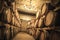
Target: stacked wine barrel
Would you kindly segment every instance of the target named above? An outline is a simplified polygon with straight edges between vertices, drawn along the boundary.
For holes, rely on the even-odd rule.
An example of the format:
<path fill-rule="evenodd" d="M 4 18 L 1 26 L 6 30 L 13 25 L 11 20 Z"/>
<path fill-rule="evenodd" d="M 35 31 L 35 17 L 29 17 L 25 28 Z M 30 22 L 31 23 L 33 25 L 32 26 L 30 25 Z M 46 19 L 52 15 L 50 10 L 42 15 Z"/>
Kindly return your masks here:
<path fill-rule="evenodd" d="M 14 37 L 13 36 L 17 34 L 20 29 L 20 23 L 21 23 L 19 19 L 19 14 L 18 14 L 16 9 L 15 8 L 15 2 L 10 1 L 6 0 L 2 0 L 4 1 L 0 1 L 1 5 L 0 4 L 1 8 L 0 11 L 1 9 L 0 14 L 0 32 L 1 36 L 0 34 L 0 40 L 10 40 Z"/>
<path fill-rule="evenodd" d="M 38 37 L 38 40 L 60 40 L 60 36 L 59 35 L 60 35 L 60 31 L 59 30 L 49 30 L 49 31 L 43 30 L 39 32 L 39 30 L 36 30 L 36 33 L 34 29 L 30 29 L 30 33 L 32 33 L 33 36 L 30 35 L 24 32 L 24 33 L 22 33 L 20 32 L 19 34 L 18 32 L 20 31 L 20 26 L 22 26 L 20 25 L 21 24 L 21 22 L 19 17 L 19 15 L 16 9 L 15 9 L 16 6 L 15 5 L 14 1 L 13 3 L 10 2 L 7 4 L 6 1 L 3 2 L 1 2 L 2 6 L 1 8 L 2 8 L 2 10 L 0 9 L 1 10 L 0 13 L 1 15 L 0 15 L 0 18 L 1 20 L 0 20 L 0 40 L 11 40 L 13 38 L 13 40 L 17 40 L 18 39 L 18 40 L 34 40 L 37 39 L 37 37 Z M 45 28 L 45 25 L 46 27 L 52 27 L 55 26 L 55 27 L 60 26 L 60 22 L 59 21 L 60 21 L 60 6 L 59 6 L 59 3 L 60 1 L 59 1 L 58 0 L 56 1 L 57 3 L 54 2 L 55 0 L 50 3 L 46 3 L 42 5 L 42 7 L 41 7 L 41 14 L 38 14 L 41 19 L 39 19 L 39 21 L 37 25 L 40 28 L 41 26 L 44 25 L 44 28 Z M 12 3 L 9 5 L 9 3 Z M 3 9 L 2 7 L 4 7 Z M 33 35 L 33 34 L 35 34 L 35 35 Z M 50 5 L 52 5 L 50 6 Z M 50 8 L 50 7 L 52 7 Z M 33 37 L 33 36 L 35 36 Z M 54 3 L 53 2 L 54 2 Z M 45 16 L 45 17 L 44 17 Z M 42 17 L 42 18 L 41 17 Z M 43 18 L 44 17 L 44 18 Z M 34 33 L 33 32 L 34 32 Z M 18 34 L 17 33 L 18 33 Z M 17 35 L 16 34 L 17 34 Z M 16 35 L 16 36 L 15 35 Z M 26 35 L 26 36 L 25 36 Z M 14 36 L 15 36 L 15 37 Z M 37 37 L 36 36 L 37 36 Z M 38 36 L 39 36 L 39 37 Z M 14 37 L 14 38 L 13 38 Z M 34 38 L 35 37 L 35 38 Z"/>
<path fill-rule="evenodd" d="M 60 18 L 60 1 L 58 0 L 52 0 L 51 3 L 47 3 L 45 7 L 47 6 L 48 10 L 45 10 L 45 8 L 43 8 L 44 6 L 42 8 L 42 14 L 44 11 L 45 15 L 44 13 L 45 16 L 44 21 L 43 23 L 45 23 L 41 25 L 44 25 L 44 29 L 46 26 L 47 28 L 50 27 L 48 28 L 55 27 L 59 27 L 60 29 L 60 20 L 59 22 Z M 59 36 L 60 38 L 59 34 L 60 36 L 60 31 L 56 29 L 54 30 L 44 30 L 46 31 L 43 30 L 42 32 L 40 31 L 41 32 L 40 37 L 40 39 L 38 40 L 60 40 Z M 45 13 L 45 11 L 46 11 L 46 12 Z"/>

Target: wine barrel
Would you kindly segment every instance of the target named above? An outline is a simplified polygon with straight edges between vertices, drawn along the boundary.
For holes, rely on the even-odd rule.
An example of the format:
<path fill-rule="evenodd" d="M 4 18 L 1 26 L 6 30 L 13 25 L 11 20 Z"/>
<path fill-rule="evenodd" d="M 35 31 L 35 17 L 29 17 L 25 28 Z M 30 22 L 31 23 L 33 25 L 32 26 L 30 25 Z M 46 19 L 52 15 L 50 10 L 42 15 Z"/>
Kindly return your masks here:
<path fill-rule="evenodd" d="M 49 26 L 53 25 L 56 17 L 56 12 L 53 11 L 49 11 L 46 16 L 44 20 L 44 24 L 47 26 Z"/>
<path fill-rule="evenodd" d="M 41 32 L 40 39 L 41 40 L 45 40 L 45 36 L 44 32 Z"/>
<path fill-rule="evenodd" d="M 48 11 L 47 4 L 46 3 L 42 4 L 41 9 L 42 10 L 38 10 L 37 14 L 36 12 L 36 19 L 38 19 L 38 27 L 41 27 L 43 24 L 43 20 L 45 16 L 45 15 Z"/>
<path fill-rule="evenodd" d="M 48 7 L 46 3 L 42 5 L 41 10 L 41 15 L 43 15 L 47 13 L 48 11 Z"/>
<path fill-rule="evenodd" d="M 40 35 L 40 39 L 38 40 L 60 40 L 60 31 L 53 31 L 49 30 L 51 31 L 47 31 L 45 32 L 41 31 Z"/>
<path fill-rule="evenodd" d="M 34 37 L 26 33 L 22 32 L 18 33 L 13 39 L 14 40 L 36 40 L 33 38 Z"/>
<path fill-rule="evenodd" d="M 50 32 L 49 40 L 60 40 L 60 32 L 56 31 L 51 32 L 53 31 Z"/>
<path fill-rule="evenodd" d="M 41 9 L 37 11 L 36 16 L 37 19 L 40 15 L 40 17 L 47 13 L 48 12 L 48 8 L 47 3 L 43 3 L 45 4 L 42 4 Z"/>
<path fill-rule="evenodd" d="M 5 40 L 9 40 L 10 38 L 10 25 L 6 24 L 5 27 L 6 27 L 4 32 L 5 34 Z"/>
<path fill-rule="evenodd" d="M 43 20 L 45 16 L 44 16 L 40 18 L 38 22 L 38 27 L 42 27 L 43 25 Z"/>
<path fill-rule="evenodd" d="M 48 31 L 40 31 L 40 36 L 39 40 L 47 40 L 47 39 L 49 35 Z"/>
<path fill-rule="evenodd" d="M 53 11 L 49 11 L 46 16 L 44 20 L 44 24 L 47 26 L 51 26 L 55 25 L 56 26 L 60 26 L 60 9 L 56 10 L 55 12 Z"/>

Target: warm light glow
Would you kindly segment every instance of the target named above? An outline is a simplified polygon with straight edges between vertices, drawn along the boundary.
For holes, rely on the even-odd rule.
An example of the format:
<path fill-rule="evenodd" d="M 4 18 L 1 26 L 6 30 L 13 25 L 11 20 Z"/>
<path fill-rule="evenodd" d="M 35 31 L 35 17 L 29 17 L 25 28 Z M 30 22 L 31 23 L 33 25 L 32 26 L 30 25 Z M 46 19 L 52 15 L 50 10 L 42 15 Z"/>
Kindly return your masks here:
<path fill-rule="evenodd" d="M 27 20 L 27 21 L 32 19 L 28 17 L 24 17 L 21 19 L 26 20 Z"/>
<path fill-rule="evenodd" d="M 25 4 L 24 7 L 28 10 L 34 10 L 32 8 L 28 8 Z"/>
<path fill-rule="evenodd" d="M 35 16 L 27 15 L 25 15 L 21 13 L 20 15 L 20 19 L 27 20 L 28 21 L 34 18 L 35 18 Z"/>

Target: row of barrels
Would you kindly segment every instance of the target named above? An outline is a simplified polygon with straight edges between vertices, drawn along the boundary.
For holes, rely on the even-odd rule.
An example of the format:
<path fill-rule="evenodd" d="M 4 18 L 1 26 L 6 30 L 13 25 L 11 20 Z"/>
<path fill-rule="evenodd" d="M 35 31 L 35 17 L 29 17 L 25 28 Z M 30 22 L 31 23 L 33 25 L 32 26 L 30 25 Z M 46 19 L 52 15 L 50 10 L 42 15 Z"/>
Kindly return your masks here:
<path fill-rule="evenodd" d="M 60 20 L 59 22 L 60 18 L 59 19 L 60 15 L 60 6 L 56 7 L 52 7 L 52 6 L 49 2 L 49 4 L 43 4 L 43 5 L 41 9 L 41 10 L 38 11 L 36 15 L 36 19 L 37 17 L 39 19 L 38 26 L 39 27 L 43 25 L 48 26 L 60 26 Z M 40 16 L 40 20 L 39 18 Z M 51 6 L 51 7 L 50 7 L 50 6 Z"/>
<path fill-rule="evenodd" d="M 0 26 L 0 40 L 11 40 L 20 30 L 21 29 L 17 27 L 12 25 L 6 24 L 2 25 L 4 26 Z"/>
<path fill-rule="evenodd" d="M 34 35 L 34 37 L 31 35 L 27 33 L 23 32 L 19 32 L 20 29 L 15 27 L 13 28 L 5 28 L 7 29 L 3 28 L 0 28 L 0 40 L 29 40 L 27 39 L 32 40 L 60 40 L 60 31 L 51 30 L 49 31 L 42 31 L 38 32 L 38 35 Z"/>
<path fill-rule="evenodd" d="M 40 26 L 44 25 L 44 27 L 47 26 L 47 27 L 51 27 L 56 26 L 54 27 L 60 26 L 60 20 L 59 22 L 60 18 L 60 6 L 53 8 L 55 7 L 51 8 L 53 7 L 49 4 L 47 4 L 49 5 L 45 4 L 42 6 L 42 10 L 40 15 L 46 16 L 45 17 L 42 22 L 40 20 L 40 25 L 38 26 Z M 37 40 L 60 40 L 59 36 L 60 38 L 60 31 L 58 31 L 52 30 L 54 31 L 51 30 L 49 31 L 40 31 L 40 34 Z"/>
<path fill-rule="evenodd" d="M 10 40 L 17 34 L 20 29 L 21 28 L 17 28 L 20 27 L 19 17 L 19 13 L 18 15 L 16 8 L 15 10 L 15 3 L 11 3 L 13 4 L 9 6 L 8 5 L 6 1 L 2 2 L 4 1 L 1 2 L 1 6 L 2 8 L 0 10 L 1 10 L 0 13 L 0 40 Z M 7 4 L 7 8 L 6 6 Z"/>
<path fill-rule="evenodd" d="M 60 40 L 59 36 L 60 38 L 60 32 L 54 31 L 50 30 L 52 31 L 41 31 L 40 37 L 39 40 Z"/>
<path fill-rule="evenodd" d="M 14 40 L 29 40 L 27 39 L 32 40 L 60 40 L 60 32 L 54 31 L 50 30 L 52 31 L 40 31 L 40 34 L 39 34 L 37 39 L 36 39 L 32 36 L 24 32 L 21 32 L 16 35 L 13 39 Z"/>

